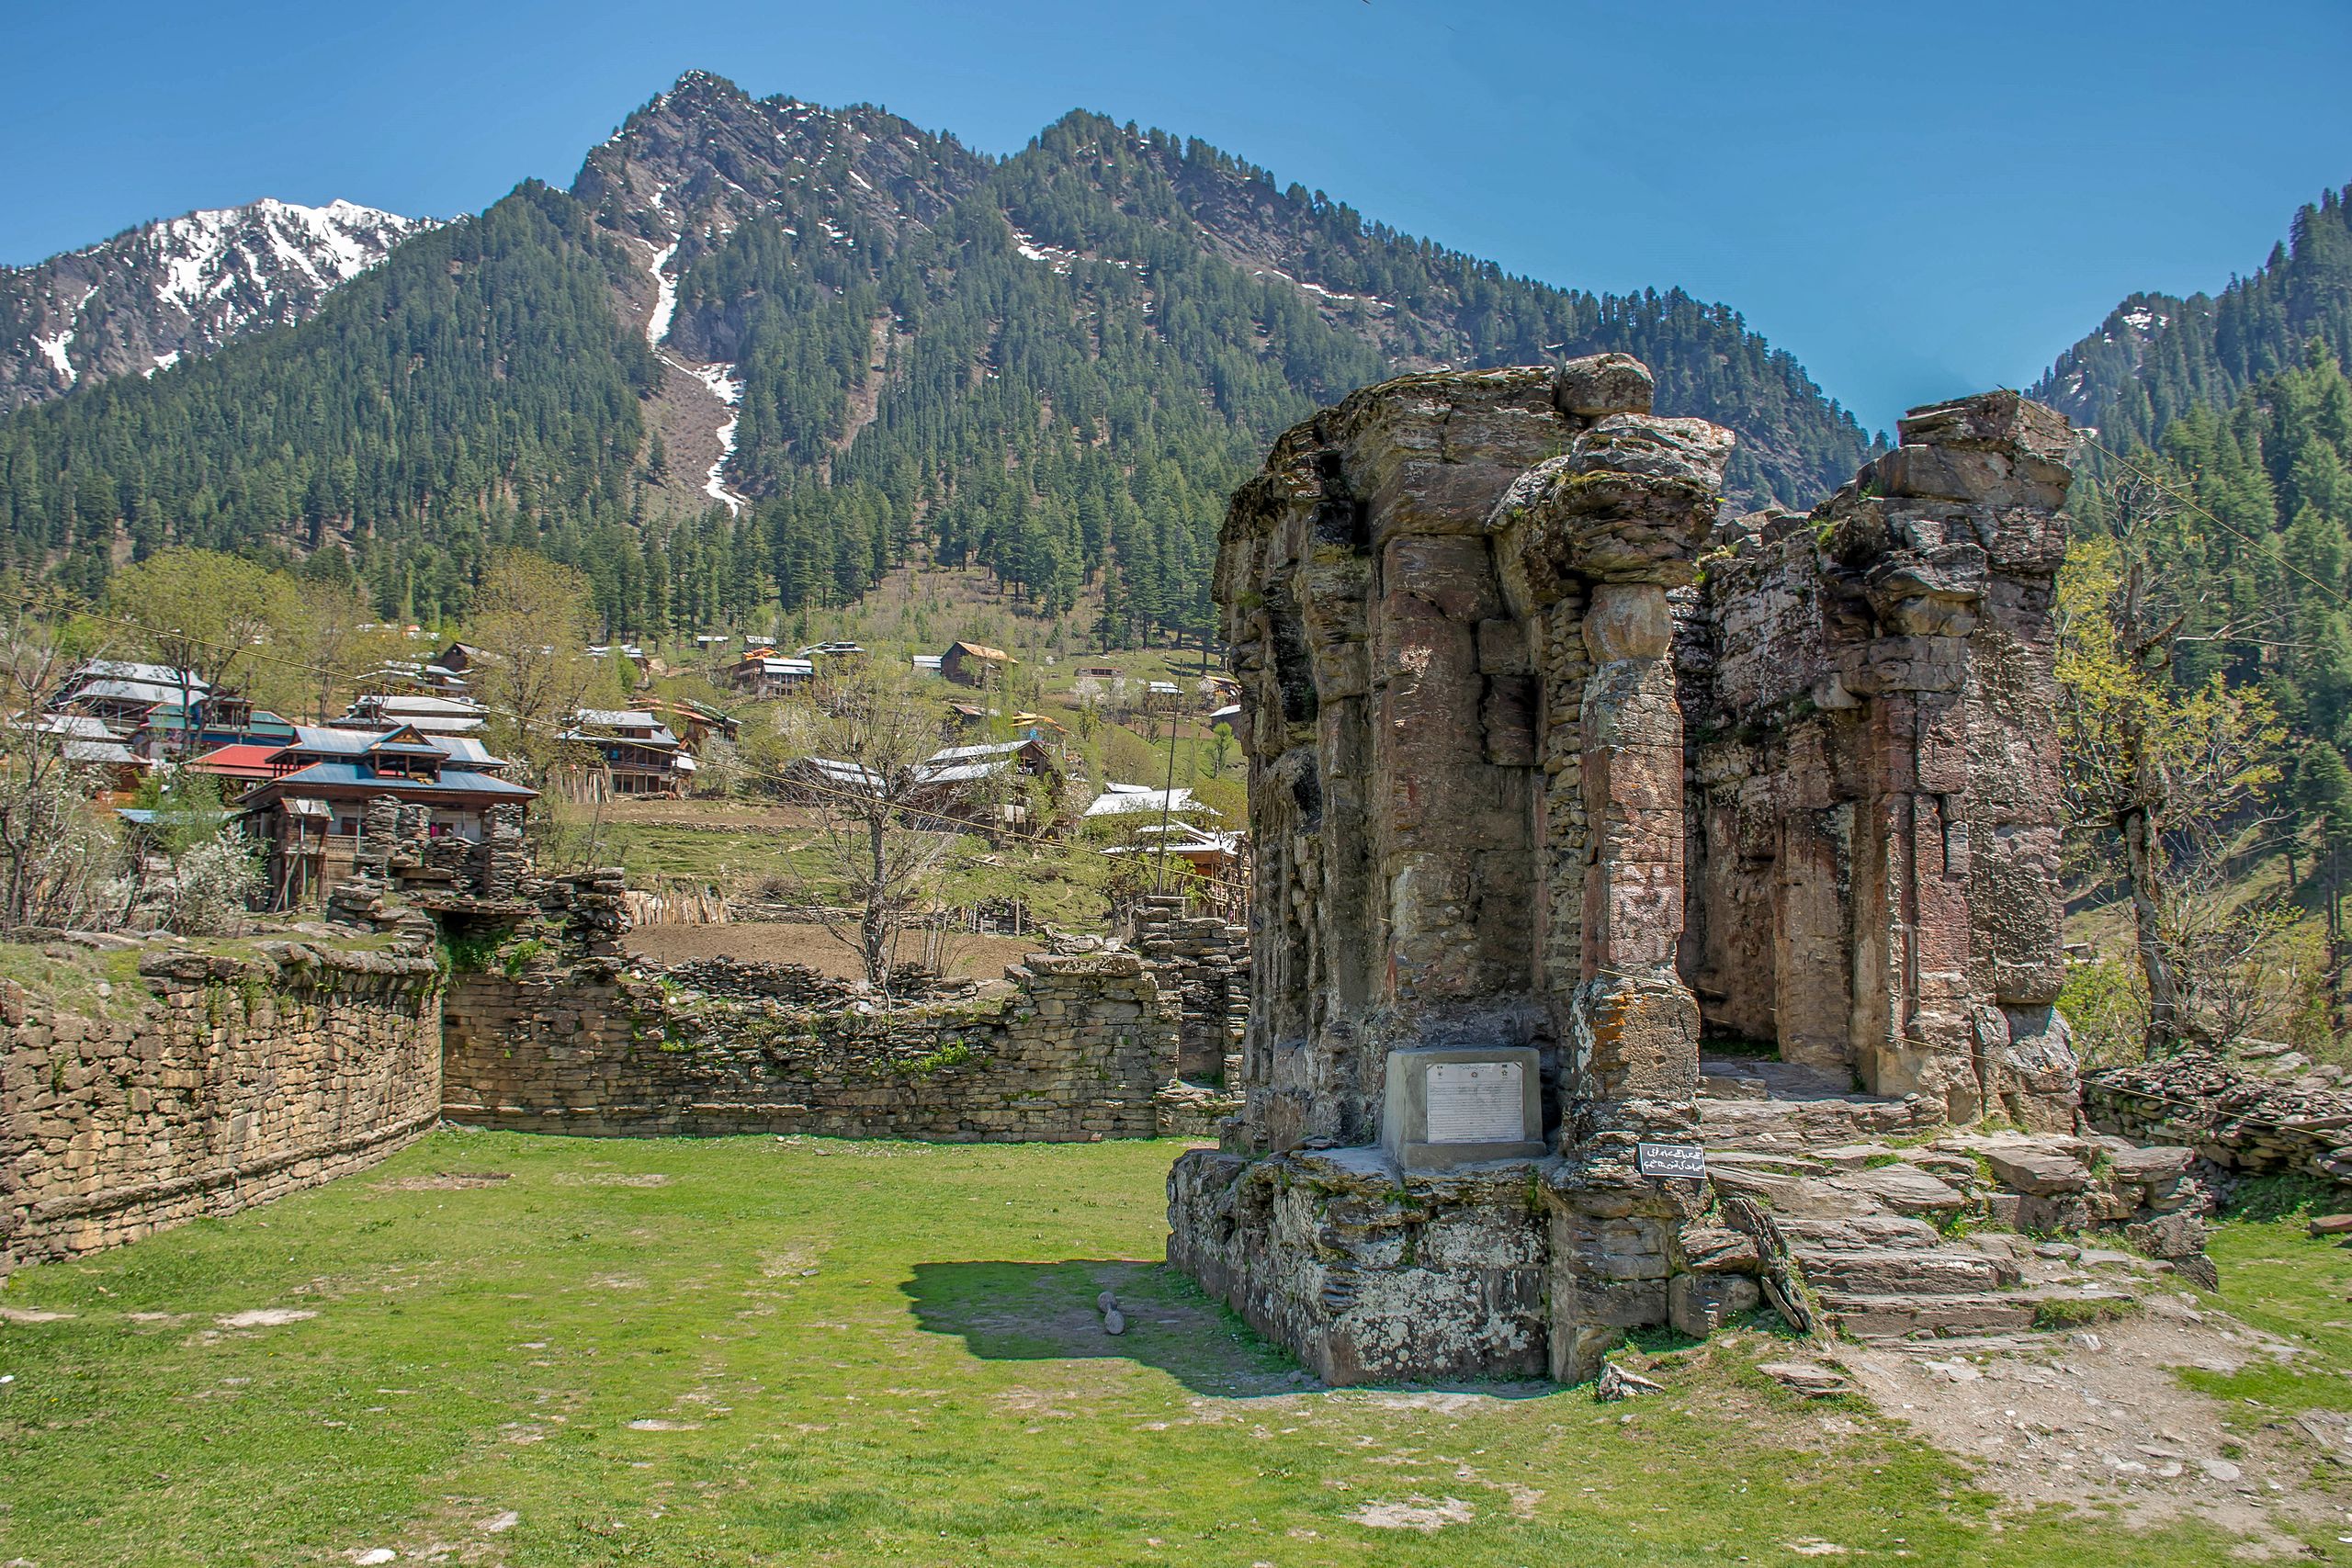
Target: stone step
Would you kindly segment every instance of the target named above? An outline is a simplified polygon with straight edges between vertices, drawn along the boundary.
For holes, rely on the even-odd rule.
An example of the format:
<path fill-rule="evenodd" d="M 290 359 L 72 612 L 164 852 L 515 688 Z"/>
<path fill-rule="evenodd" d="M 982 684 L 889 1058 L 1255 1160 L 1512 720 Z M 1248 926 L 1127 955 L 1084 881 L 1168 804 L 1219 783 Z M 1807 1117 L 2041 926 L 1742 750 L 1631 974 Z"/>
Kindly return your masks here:
<path fill-rule="evenodd" d="M 1793 1247 L 1853 1251 L 1883 1248 L 1928 1248 L 1938 1247 L 1942 1237 L 1927 1221 L 1893 1213 L 1854 1213 L 1849 1203 L 1845 1213 L 1836 1216 L 1775 1216 L 1782 1232 Z"/>
<path fill-rule="evenodd" d="M 1980 1292 L 1959 1294 L 1873 1293 L 1819 1291 L 1815 1297 L 1839 1330 L 1859 1338 L 1901 1338 L 1918 1334 L 1948 1335 L 2024 1330 L 2033 1325 L 2039 1303 L 2034 1297 L 2020 1293 Z"/>
<path fill-rule="evenodd" d="M 1704 1093 L 1697 1100 L 1702 1140 L 1713 1145 L 1795 1149 L 1861 1142 L 1924 1130 L 1932 1121 L 1915 1102 L 1855 1096 L 1811 1099 L 1716 1098 Z"/>
<path fill-rule="evenodd" d="M 1835 1190 L 1822 1180 L 1757 1168 L 1710 1163 L 1710 1180 L 1719 1194 L 1753 1198 L 1770 1210 L 1776 1222 L 1809 1218 L 1831 1220 L 1870 1213 L 1876 1206 L 1858 1195 Z"/>
<path fill-rule="evenodd" d="M 1832 1291 L 1858 1296 L 1951 1296 L 1980 1294 L 1996 1291 L 2004 1283 L 1993 1260 L 1979 1254 L 1947 1248 L 1877 1248 L 1867 1250 L 1836 1250 L 1799 1246 L 1792 1252 L 1808 1284 L 1819 1291 Z"/>

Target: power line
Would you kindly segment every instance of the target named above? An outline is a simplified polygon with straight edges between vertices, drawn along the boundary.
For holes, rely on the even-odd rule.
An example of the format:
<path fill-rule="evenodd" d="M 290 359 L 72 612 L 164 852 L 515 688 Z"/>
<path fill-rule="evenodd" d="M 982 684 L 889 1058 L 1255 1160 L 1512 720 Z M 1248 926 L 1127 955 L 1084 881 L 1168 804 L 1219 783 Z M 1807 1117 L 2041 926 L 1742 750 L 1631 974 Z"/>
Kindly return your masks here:
<path fill-rule="evenodd" d="M 2098 451 L 2127 472 L 2145 481 L 2188 510 L 2250 547 L 2268 554 L 2277 563 L 2339 604 L 2352 606 L 2352 599 L 2289 559 L 2274 542 L 2252 537 L 2159 478 L 2098 441 L 2094 435 L 2084 434 L 2085 444 Z"/>

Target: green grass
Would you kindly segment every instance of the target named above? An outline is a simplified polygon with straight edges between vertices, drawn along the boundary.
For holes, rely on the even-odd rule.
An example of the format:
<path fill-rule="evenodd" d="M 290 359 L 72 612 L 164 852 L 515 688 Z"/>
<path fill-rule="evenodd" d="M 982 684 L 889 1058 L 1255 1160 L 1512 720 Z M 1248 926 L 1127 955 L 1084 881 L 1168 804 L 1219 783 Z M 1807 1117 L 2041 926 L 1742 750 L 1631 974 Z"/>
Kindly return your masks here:
<path fill-rule="evenodd" d="M 46 1005 L 88 1018 L 134 1019 L 153 995 L 137 971 L 139 952 L 102 952 L 61 945 L 55 957 L 44 947 L 0 942 L 0 978 L 17 981 Z"/>
<path fill-rule="evenodd" d="M 1169 1145 L 953 1146 L 771 1139 L 602 1141 L 443 1132 L 368 1173 L 241 1215 L 16 1276 L 0 1303 L 75 1316 L 1 1326 L 0 1562 L 73 1564 L 326 1564 L 375 1546 L 504 1564 L 1656 1564 L 1809 1562 L 1790 1542 L 1846 1546 L 1838 1561 L 2000 1565 L 2230 1562 L 2231 1540 L 2200 1527 L 2136 1537 L 2114 1522 L 2043 1515 L 2002 1523 L 1960 1467 L 1889 1432 L 1864 1410 L 1807 1405 L 1753 1371 L 1785 1345 L 1751 1332 L 1657 1359 L 1666 1396 L 1601 1407 L 1585 1391 L 1506 1385 L 1441 1396 L 1313 1390 L 1273 1351 L 1159 1264 Z M 1425 1534 L 1351 1519 L 1370 1505 L 1449 1509 L 1465 1519 Z M 222 1327 L 218 1318 L 258 1307 L 316 1312 L 278 1327 Z M 1091 1303 L 1114 1288 L 1133 1326 L 1122 1339 L 1102 1336 Z M 420 1185 L 436 1175 L 498 1172 L 508 1179 L 472 1187 Z"/>
<path fill-rule="evenodd" d="M 2226 1308 L 2250 1325 L 2312 1351 L 2285 1366 L 2266 1357 L 2254 1359 L 2233 1374 L 2188 1370 L 2181 1375 L 2190 1385 L 2231 1404 L 2236 1420 L 2254 1425 L 2304 1410 L 2352 1411 L 2352 1247 L 2308 1235 L 2308 1216 L 2352 1207 L 2314 1180 L 2284 1179 L 2249 1184 L 2239 1199 L 2242 1217 L 2218 1228 L 2209 1251 L 2221 1273 Z"/>

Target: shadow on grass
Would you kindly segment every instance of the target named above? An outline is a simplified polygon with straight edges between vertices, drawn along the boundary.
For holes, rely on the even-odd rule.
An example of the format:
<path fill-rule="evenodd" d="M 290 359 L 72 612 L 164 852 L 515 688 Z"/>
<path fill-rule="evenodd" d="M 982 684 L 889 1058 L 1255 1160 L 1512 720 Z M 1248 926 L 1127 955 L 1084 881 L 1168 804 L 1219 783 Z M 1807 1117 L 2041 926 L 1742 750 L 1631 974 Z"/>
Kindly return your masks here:
<path fill-rule="evenodd" d="M 1325 1385 L 1190 1280 L 1162 1263 L 1124 1259 L 1070 1259 L 1049 1263 L 974 1262 L 919 1264 L 902 1287 L 923 1331 L 960 1337 L 972 1355 L 989 1360 L 1115 1359 L 1157 1369 L 1194 1393 L 1238 1399 L 1328 1391 Z M 1547 1396 L 1561 1386 L 1540 1381 L 1476 1381 L 1439 1384 L 1367 1385 L 1354 1391 L 1421 1404 L 1476 1395 L 1510 1399 Z M 1106 1289 L 1114 1294 L 1127 1326 L 1119 1337 L 1107 1334 L 1096 1299 Z"/>
<path fill-rule="evenodd" d="M 960 1337 L 972 1355 L 989 1360 L 1120 1359 L 1162 1371 L 1195 1393 L 1247 1397 L 1295 1393 L 1320 1386 L 1285 1354 L 1166 1264 L 1131 1259 L 1069 1259 L 1044 1263 L 985 1261 L 918 1264 L 902 1288 L 923 1331 Z M 1121 1336 L 1107 1334 L 1096 1299 L 1106 1290 L 1114 1292 L 1127 1326 Z"/>

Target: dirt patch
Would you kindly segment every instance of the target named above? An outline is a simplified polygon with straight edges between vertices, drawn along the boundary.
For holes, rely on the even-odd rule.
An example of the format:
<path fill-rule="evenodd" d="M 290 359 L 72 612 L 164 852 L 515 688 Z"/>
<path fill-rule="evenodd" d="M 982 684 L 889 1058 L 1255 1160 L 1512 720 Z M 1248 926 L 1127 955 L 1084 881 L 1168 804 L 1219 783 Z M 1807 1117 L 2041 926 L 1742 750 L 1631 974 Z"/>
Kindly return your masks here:
<path fill-rule="evenodd" d="M 1351 1521 L 1373 1528 L 1410 1529 L 1431 1534 L 1450 1525 L 1468 1523 L 1476 1517 L 1474 1506 L 1450 1496 L 1432 1499 L 1416 1495 L 1404 1502 L 1375 1503 L 1358 1509 L 1346 1516 Z"/>
<path fill-rule="evenodd" d="M 2151 1299 L 2143 1314 L 2066 1334 L 1926 1347 L 1867 1346 L 1842 1348 L 1834 1357 L 1884 1411 L 1939 1447 L 1975 1464 L 1986 1487 L 2022 1504 L 2079 1507 L 2112 1505 L 2143 1528 L 2188 1515 L 2209 1520 L 2268 1552 L 2300 1551 L 2277 1524 L 2334 1518 L 2340 1506 L 2315 1489 L 2309 1444 L 2301 1435 L 2223 1427 L 2224 1405 L 2183 1385 L 2176 1368 L 2230 1371 L 2256 1361 L 2293 1359 L 2298 1348 L 2171 1294 Z"/>
<path fill-rule="evenodd" d="M 715 925 L 669 925 L 637 927 L 626 934 L 625 946 L 631 954 L 650 963 L 667 964 L 697 958 L 726 957 L 746 962 L 798 964 L 841 978 L 855 978 L 863 973 L 850 949 L 818 924 L 747 922 Z M 1039 948 L 1039 938 L 976 936 L 967 939 L 950 967 L 952 975 L 989 981 L 1001 977 L 1004 969 Z"/>
<path fill-rule="evenodd" d="M 285 1325 L 317 1317 L 316 1311 L 291 1309 L 251 1309 L 217 1317 L 215 1321 L 219 1328 L 238 1329 Z"/>
<path fill-rule="evenodd" d="M 571 1172 L 560 1172 L 552 1178 L 553 1185 L 639 1188 L 656 1188 L 669 1184 L 673 1179 L 666 1174 L 655 1173 L 625 1174 L 621 1173 L 603 1173 L 585 1175 Z"/>
<path fill-rule="evenodd" d="M 33 1325 L 72 1319 L 76 1314 L 43 1310 L 0 1307 L 0 1322 L 17 1325 Z"/>
<path fill-rule="evenodd" d="M 450 1190 L 492 1187 L 510 1179 L 511 1172 L 451 1172 L 389 1179 L 371 1184 L 378 1190 L 405 1191 Z"/>

